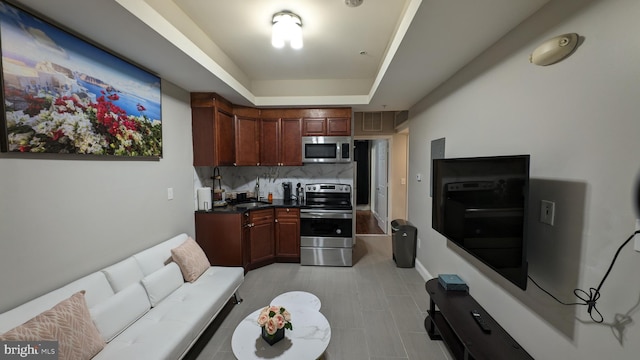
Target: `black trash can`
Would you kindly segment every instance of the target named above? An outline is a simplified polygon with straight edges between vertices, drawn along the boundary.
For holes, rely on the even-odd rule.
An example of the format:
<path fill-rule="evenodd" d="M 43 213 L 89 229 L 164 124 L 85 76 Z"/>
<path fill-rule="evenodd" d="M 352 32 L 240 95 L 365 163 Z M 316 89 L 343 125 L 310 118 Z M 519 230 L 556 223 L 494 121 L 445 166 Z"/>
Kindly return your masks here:
<path fill-rule="evenodd" d="M 392 234 L 392 246 L 393 258 L 396 263 L 397 267 L 406 268 L 410 268 L 415 267 L 415 263 L 417 240 L 417 228 L 408 221 L 403 219 L 396 219 L 391 222 Z"/>

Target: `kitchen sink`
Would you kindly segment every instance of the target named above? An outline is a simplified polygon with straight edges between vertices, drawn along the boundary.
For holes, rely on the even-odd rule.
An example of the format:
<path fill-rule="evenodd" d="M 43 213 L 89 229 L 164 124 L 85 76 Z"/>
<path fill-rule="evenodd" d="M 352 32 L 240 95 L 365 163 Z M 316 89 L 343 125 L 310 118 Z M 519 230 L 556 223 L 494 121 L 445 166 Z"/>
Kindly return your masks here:
<path fill-rule="evenodd" d="M 256 201 L 252 201 L 254 202 L 249 202 L 239 203 L 235 205 L 237 209 L 238 208 L 249 208 L 260 207 L 266 205 L 271 205 L 270 203 L 266 202 Z"/>

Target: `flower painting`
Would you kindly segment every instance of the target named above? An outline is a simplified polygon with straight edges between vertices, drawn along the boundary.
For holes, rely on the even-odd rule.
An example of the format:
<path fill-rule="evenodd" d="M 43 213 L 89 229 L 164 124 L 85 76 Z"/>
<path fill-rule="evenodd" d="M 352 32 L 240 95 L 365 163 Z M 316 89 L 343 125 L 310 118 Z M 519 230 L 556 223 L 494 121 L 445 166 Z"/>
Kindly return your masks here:
<path fill-rule="evenodd" d="M 2 56 L 3 117 L 0 129 L 0 145 L 1 151 L 29 153 L 51 153 L 162 157 L 161 89 L 158 77 L 37 18 L 18 8 L 0 1 L 0 40 Z"/>

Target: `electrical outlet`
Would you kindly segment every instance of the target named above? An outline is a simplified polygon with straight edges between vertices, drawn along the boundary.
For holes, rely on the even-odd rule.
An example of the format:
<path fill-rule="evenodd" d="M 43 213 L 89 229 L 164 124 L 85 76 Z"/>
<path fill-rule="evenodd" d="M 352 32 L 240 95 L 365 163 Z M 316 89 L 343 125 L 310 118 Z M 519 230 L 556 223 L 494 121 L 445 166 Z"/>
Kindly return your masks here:
<path fill-rule="evenodd" d="M 545 223 L 552 226 L 554 225 L 555 207 L 555 203 L 551 201 L 543 200 L 541 201 L 540 216 L 540 222 Z"/>
<path fill-rule="evenodd" d="M 634 249 L 639 252 L 640 252 L 640 234 L 636 234 L 635 237 L 634 242 Z M 640 230 L 640 219 L 636 219 L 636 224 L 635 229 L 636 231 Z"/>
<path fill-rule="evenodd" d="M 423 174 L 420 173 L 416 174 L 416 180 L 419 182 L 423 181 L 422 180 L 422 175 Z"/>
<path fill-rule="evenodd" d="M 173 188 L 169 187 L 171 188 L 167 188 L 167 199 L 169 200 L 173 200 L 174 196 L 174 193 Z"/>

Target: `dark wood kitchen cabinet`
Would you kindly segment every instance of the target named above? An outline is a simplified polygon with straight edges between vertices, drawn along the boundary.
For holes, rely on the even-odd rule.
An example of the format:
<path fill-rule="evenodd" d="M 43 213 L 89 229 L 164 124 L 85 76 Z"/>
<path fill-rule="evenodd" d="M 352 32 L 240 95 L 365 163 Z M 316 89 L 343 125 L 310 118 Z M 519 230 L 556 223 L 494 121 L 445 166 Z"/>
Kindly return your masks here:
<path fill-rule="evenodd" d="M 249 221 L 248 213 L 201 213 L 199 212 L 195 214 L 195 232 L 196 240 L 207 256 L 212 265 L 227 266 L 242 266 L 246 269 L 249 262 L 249 258 L 245 251 L 247 247 L 245 243 L 248 238 L 245 234 L 245 229 L 249 229 L 248 225 Z"/>
<path fill-rule="evenodd" d="M 302 118 L 296 116 L 295 110 L 279 109 L 266 109 L 261 111 L 262 118 L 260 128 L 260 164 L 266 166 L 298 166 L 302 165 L 302 141 L 301 143 L 302 130 L 301 126 Z"/>
<path fill-rule="evenodd" d="M 327 136 L 351 136 L 351 117 L 342 117 L 340 118 L 327 118 Z"/>
<path fill-rule="evenodd" d="M 192 127 L 193 159 L 193 166 L 229 166 L 234 165 L 236 156 L 235 141 L 235 124 L 232 105 L 227 101 L 215 93 L 191 93 Z"/>
<path fill-rule="evenodd" d="M 326 118 L 310 118 L 308 117 L 303 119 L 303 136 L 322 136 L 326 135 L 327 131 L 327 127 Z"/>
<path fill-rule="evenodd" d="M 259 136 L 260 114 L 260 109 L 241 107 L 234 107 L 235 127 L 235 165 L 240 166 L 260 166 L 260 138 Z"/>
<path fill-rule="evenodd" d="M 249 211 L 249 249 L 249 268 L 256 268 L 274 262 L 275 253 L 274 234 L 274 212 L 272 208 Z"/>
<path fill-rule="evenodd" d="M 266 109 L 235 106 L 215 93 L 191 93 L 193 160 L 193 166 L 302 166 L 302 136 L 351 136 L 351 108 L 270 108 Z"/>
<path fill-rule="evenodd" d="M 303 125 L 302 136 L 351 136 L 351 108 L 329 108 L 327 109 L 305 109 L 305 115 L 303 119 Z"/>
<path fill-rule="evenodd" d="M 280 262 L 300 262 L 300 210 L 297 208 L 275 208 L 275 232 L 276 260 Z"/>

